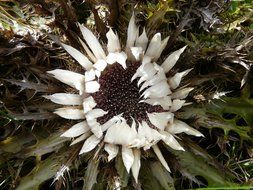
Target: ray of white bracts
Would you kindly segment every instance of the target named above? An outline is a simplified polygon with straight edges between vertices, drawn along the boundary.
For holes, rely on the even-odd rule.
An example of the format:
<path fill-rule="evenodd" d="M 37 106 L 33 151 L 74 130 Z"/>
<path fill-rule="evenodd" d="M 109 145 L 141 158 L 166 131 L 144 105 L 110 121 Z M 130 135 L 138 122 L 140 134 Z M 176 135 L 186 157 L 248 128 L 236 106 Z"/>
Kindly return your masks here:
<path fill-rule="evenodd" d="M 59 69 L 54 69 L 56 70 L 48 71 L 47 73 L 51 74 L 53 77 L 62 82 L 80 91 L 80 94 L 85 91 L 84 90 L 85 79 L 84 75 L 79 74 L 71 71 Z"/>
<path fill-rule="evenodd" d="M 166 126 L 165 131 L 166 131 L 172 134 L 187 133 L 185 134 L 192 135 L 198 137 L 204 137 L 204 135 L 197 130 L 189 126 L 189 125 L 182 121 L 174 119 L 174 122 Z"/>
<path fill-rule="evenodd" d="M 154 129 L 150 128 L 146 122 L 138 123 L 138 132 L 136 129 L 136 122 L 133 120 L 131 128 L 127 123 L 125 119 L 120 115 L 118 115 L 111 119 L 107 122 L 99 127 L 102 132 L 106 132 L 105 136 L 103 140 L 106 143 L 104 148 L 108 155 L 108 161 L 116 157 L 119 150 L 118 146 L 122 146 L 122 156 L 123 162 L 128 172 L 131 170 L 136 181 L 138 180 L 138 175 L 140 167 L 140 148 L 143 148 L 145 150 L 149 149 L 153 147 L 155 153 L 158 157 L 161 162 L 168 171 L 170 169 L 161 154 L 158 147 L 156 145 L 158 141 L 162 140 L 168 145 L 172 148 L 178 150 L 184 150 L 180 144 L 176 140 L 171 133 L 161 130 L 158 131 Z M 102 140 L 102 136 L 97 136 L 96 132 L 90 133 L 93 129 L 93 125 L 89 125 L 90 121 L 94 121 L 96 123 L 96 119 L 105 114 L 104 110 L 98 109 L 93 109 L 86 115 L 87 122 L 85 121 L 76 124 L 64 133 L 61 136 L 74 138 L 78 137 L 72 144 L 79 142 L 87 138 L 80 152 L 80 154 L 88 152 L 94 149 Z M 72 116 L 71 114 L 63 117 L 68 118 Z"/>
<path fill-rule="evenodd" d="M 175 137 L 177 133 L 184 133 L 198 137 L 203 136 L 200 132 L 192 128 L 185 123 L 175 119 L 173 113 L 185 105 L 185 99 L 193 88 L 181 88 L 177 90 L 183 77 L 187 75 L 191 69 L 176 74 L 168 80 L 165 74 L 170 71 L 186 48 L 186 46 L 170 54 L 161 65 L 155 63 L 159 58 L 168 41 L 169 37 L 162 40 L 160 33 L 155 34 L 149 44 L 145 28 L 139 36 L 139 29 L 136 24 L 134 15 L 133 15 L 128 26 L 126 47 L 123 51 L 117 34 L 110 28 L 106 35 L 108 41 L 107 46 L 108 52 L 105 52 L 95 35 L 87 28 L 79 24 L 84 40 L 79 39 L 89 58 L 89 59 L 78 50 L 66 44 L 61 44 L 64 49 L 86 70 L 84 75 L 70 71 L 58 69 L 48 72 L 56 79 L 78 90 L 80 95 L 63 93 L 58 93 L 44 97 L 58 104 L 70 106 L 83 106 L 82 110 L 75 107 L 66 107 L 55 110 L 55 113 L 64 118 L 77 120 L 82 119 L 87 119 L 76 124 L 62 134 L 63 137 L 75 138 L 70 145 L 72 145 L 85 140 L 80 152 L 80 154 L 86 153 L 98 146 L 101 141 L 105 142 L 104 149 L 108 154 L 108 162 L 116 157 L 121 147 L 123 162 L 128 172 L 132 171 L 134 177 L 137 183 L 141 162 L 141 149 L 146 150 L 152 148 L 164 167 L 169 171 L 171 171 L 156 143 L 161 140 L 167 145 L 173 149 L 178 150 L 184 150 Z M 158 113 L 147 113 L 148 119 L 156 128 L 154 129 L 149 126 L 146 121 L 135 123 L 134 118 L 131 126 L 128 125 L 122 114 L 115 116 L 102 125 L 96 120 L 106 114 L 107 112 L 101 109 L 95 108 L 97 104 L 90 94 L 98 91 L 100 87 L 98 80 L 103 70 L 110 64 L 119 63 L 125 70 L 127 67 L 126 60 L 141 61 L 140 67 L 136 71 L 131 80 L 138 80 L 137 84 L 141 92 L 142 98 L 139 103 L 147 103 L 151 105 L 160 105 L 166 111 Z"/>
<path fill-rule="evenodd" d="M 87 45 L 80 39 L 79 39 L 81 43 L 92 62 L 80 51 L 66 44 L 62 43 L 61 44 L 64 49 L 86 70 L 84 76 L 80 74 L 69 71 L 58 69 L 52 71 L 48 71 L 48 73 L 52 74 L 54 78 L 66 84 L 79 90 L 80 94 L 87 93 L 93 93 L 98 91 L 100 87 L 98 81 L 99 75 L 100 77 L 102 71 L 106 68 L 107 64 L 112 64 L 116 62 L 120 63 L 126 69 L 126 62 L 127 56 L 124 52 L 120 51 L 121 49 L 118 37 L 110 28 L 106 35 L 108 39 L 108 45 L 107 43 L 108 52 L 107 57 L 101 45 L 96 37 L 89 29 L 82 25 L 78 24 L 81 31 L 84 39 Z"/>
<path fill-rule="evenodd" d="M 144 28 L 142 33 L 139 37 L 139 28 L 136 26 L 135 21 L 134 14 L 130 21 L 128 29 L 128 38 L 126 48 L 131 51 L 131 56 L 135 57 L 135 61 L 141 61 L 141 65 L 133 76 L 131 80 L 136 80 L 138 77 L 138 86 L 140 86 L 140 92 L 142 92 L 142 99 L 139 103 L 144 102 L 153 105 L 158 105 L 162 106 L 165 110 L 169 110 L 172 112 L 176 111 L 182 107 L 185 103 L 184 98 L 188 95 L 192 88 L 185 88 L 178 90 L 180 91 L 173 92 L 179 85 L 183 77 L 187 75 L 191 70 L 191 69 L 178 73 L 174 76 L 167 80 L 165 73 L 169 72 L 176 63 L 182 53 L 183 53 L 187 46 L 184 47 L 176 51 L 171 53 L 162 64 L 161 66 L 157 65 L 154 61 L 156 61 L 160 56 L 164 48 L 166 47 L 169 37 L 168 37 L 163 40 L 162 41 L 160 33 L 155 34 L 147 47 L 148 39 Z"/>
<path fill-rule="evenodd" d="M 45 98 L 50 100 L 55 103 L 63 105 L 82 105 L 82 96 L 76 94 L 60 93 L 56 93 L 51 95 L 46 96 L 42 96 Z"/>
<path fill-rule="evenodd" d="M 160 35 L 158 34 L 153 38 L 153 42 L 148 45 L 152 47 L 148 47 L 146 52 L 142 60 L 140 67 L 136 71 L 131 80 L 131 81 L 138 80 L 138 85 L 142 94 L 142 98 L 139 103 L 144 102 L 153 105 L 158 105 L 162 106 L 165 110 L 169 110 L 172 112 L 174 112 L 181 108 L 185 103 L 183 99 L 188 96 L 189 92 L 194 88 L 183 88 L 177 91 L 173 92 L 179 85 L 183 77 L 187 75 L 191 70 L 191 69 L 178 73 L 174 76 L 167 80 L 165 73 L 169 71 L 175 64 L 181 54 L 185 50 L 186 46 L 177 51 L 172 53 L 162 65 L 162 67 L 151 61 L 155 55 L 151 55 L 149 48 L 153 49 L 158 47 L 162 48 L 161 43 Z M 155 45 L 156 41 L 158 44 L 158 46 Z M 167 43 L 167 39 L 163 44 Z M 171 59 L 171 61 L 168 60 Z"/>
<path fill-rule="evenodd" d="M 193 90 L 193 88 L 182 88 L 178 90 L 174 91 L 179 85 L 183 77 L 189 73 L 191 69 L 185 71 L 180 73 L 178 73 L 167 81 L 164 70 L 163 68 L 155 63 L 151 63 L 149 58 L 145 57 L 142 62 L 141 66 L 137 69 L 131 80 L 133 81 L 138 79 L 138 84 L 140 88 L 140 92 L 142 92 L 142 98 L 139 103 L 143 102 L 147 103 L 151 105 L 158 105 L 162 106 L 165 110 L 169 110 L 170 112 L 174 112 L 178 110 L 185 104 L 185 100 L 182 100 L 188 96 L 189 92 Z"/>

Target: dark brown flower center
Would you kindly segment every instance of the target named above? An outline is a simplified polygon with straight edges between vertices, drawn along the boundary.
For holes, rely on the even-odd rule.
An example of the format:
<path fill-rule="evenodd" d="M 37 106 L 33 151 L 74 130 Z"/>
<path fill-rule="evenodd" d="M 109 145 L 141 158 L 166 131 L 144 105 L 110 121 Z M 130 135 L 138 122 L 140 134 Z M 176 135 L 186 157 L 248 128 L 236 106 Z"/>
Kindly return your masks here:
<path fill-rule="evenodd" d="M 131 82 L 131 79 L 140 65 L 140 62 L 133 62 L 127 61 L 127 67 L 125 70 L 120 64 L 116 63 L 111 65 L 108 65 L 106 69 L 102 72 L 100 78 L 99 77 L 100 90 L 92 95 L 97 104 L 97 108 L 103 109 L 105 111 L 109 113 L 98 119 L 98 121 L 101 125 L 113 117 L 122 113 L 124 118 L 127 120 L 128 124 L 132 123 L 131 117 L 140 122 L 144 120 L 148 122 L 147 112 L 151 113 L 152 112 L 159 112 L 163 111 L 162 106 L 153 106 L 146 103 L 138 103 L 141 99 L 141 92 L 139 92 L 139 88 L 137 84 L 138 79 Z"/>

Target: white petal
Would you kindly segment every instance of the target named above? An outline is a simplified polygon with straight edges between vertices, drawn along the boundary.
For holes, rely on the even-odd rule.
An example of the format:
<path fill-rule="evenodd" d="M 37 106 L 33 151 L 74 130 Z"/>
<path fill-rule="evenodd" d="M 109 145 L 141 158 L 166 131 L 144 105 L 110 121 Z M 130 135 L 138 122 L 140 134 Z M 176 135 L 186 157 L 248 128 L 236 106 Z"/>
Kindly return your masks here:
<path fill-rule="evenodd" d="M 94 64 L 97 60 L 97 59 L 87 46 L 79 37 L 78 38 L 86 52 L 89 57 Z"/>
<path fill-rule="evenodd" d="M 90 130 L 90 128 L 88 126 L 86 121 L 84 121 L 79 123 L 78 123 L 74 125 L 69 129 L 62 134 L 61 137 L 69 137 L 71 138 L 76 137 Z"/>
<path fill-rule="evenodd" d="M 137 136 L 131 144 L 131 147 L 135 147 L 139 148 L 145 146 L 146 144 L 146 136 L 144 128 L 142 124 L 140 123 L 138 123 L 138 131 Z"/>
<path fill-rule="evenodd" d="M 90 136 L 91 134 L 91 132 L 89 131 L 85 133 L 71 142 L 70 146 L 74 145 L 84 140 Z"/>
<path fill-rule="evenodd" d="M 100 123 L 98 123 L 96 119 L 88 120 L 87 118 L 87 122 L 90 129 L 94 135 L 98 138 L 102 137 L 103 134 L 102 129 Z"/>
<path fill-rule="evenodd" d="M 142 78 L 138 81 L 139 85 L 141 82 L 139 81 L 144 81 L 150 79 L 154 76 L 157 71 L 155 68 L 153 63 L 147 62 L 149 59 L 146 57 L 143 61 L 141 65 L 136 71 L 136 72 L 131 79 L 131 81 L 135 80 L 137 77 L 141 77 Z"/>
<path fill-rule="evenodd" d="M 144 102 L 148 104 L 153 105 L 153 106 L 158 105 L 163 106 L 161 107 L 165 110 L 168 110 L 172 104 L 172 102 L 170 96 L 166 96 L 162 98 L 155 98 L 142 100 L 139 102 Z"/>
<path fill-rule="evenodd" d="M 149 57 L 144 55 L 143 59 L 142 60 L 142 65 L 145 65 L 151 63 L 151 58 Z"/>
<path fill-rule="evenodd" d="M 156 72 L 156 71 L 153 64 L 149 62 L 151 61 L 151 58 L 150 57 L 144 56 L 142 60 L 142 62 L 140 66 L 136 71 L 134 75 L 132 76 L 131 81 L 134 81 L 135 79 L 144 75 L 148 75 L 152 76 L 149 78 L 153 78 L 152 77 Z"/>
<path fill-rule="evenodd" d="M 134 160 L 133 164 L 131 168 L 133 176 L 135 179 L 136 183 L 138 183 L 138 177 L 141 165 L 140 159 L 141 157 L 141 153 L 139 149 L 133 149 Z"/>
<path fill-rule="evenodd" d="M 97 70 L 95 70 L 95 75 L 99 78 L 101 74 L 101 72 Z"/>
<path fill-rule="evenodd" d="M 106 58 L 106 62 L 109 64 L 115 64 L 113 63 L 117 62 L 117 54 L 115 53 L 110 52 L 107 56 Z"/>
<path fill-rule="evenodd" d="M 84 113 L 86 113 L 93 109 L 97 104 L 96 103 L 92 96 L 90 96 L 88 97 L 83 100 L 83 109 Z"/>
<path fill-rule="evenodd" d="M 54 113 L 66 119 L 74 119 L 72 120 L 84 119 L 85 117 L 85 116 L 82 110 L 74 108 L 59 108 L 55 110 Z"/>
<path fill-rule="evenodd" d="M 158 71 L 153 77 L 148 80 L 145 81 L 142 85 L 140 89 L 140 91 L 144 90 L 146 87 L 154 85 L 162 81 L 162 80 L 166 80 L 167 79 L 165 74 L 162 68 L 156 64 L 154 62 L 154 69 Z"/>
<path fill-rule="evenodd" d="M 85 72 L 85 82 L 91 81 L 95 79 L 96 78 L 96 74 L 94 69 L 90 69 L 90 70 Z"/>
<path fill-rule="evenodd" d="M 121 122 L 123 123 L 117 123 L 110 127 L 107 131 L 105 136 L 104 141 L 111 144 L 117 144 L 125 146 L 128 146 L 135 138 L 137 134 L 135 130 L 129 127 L 127 123 L 125 122 Z"/>
<path fill-rule="evenodd" d="M 161 163 L 166 169 L 166 170 L 170 172 L 170 169 L 168 165 L 161 152 L 158 146 L 157 145 L 153 145 L 152 147 L 154 151 Z"/>
<path fill-rule="evenodd" d="M 131 47 L 130 49 L 132 54 L 134 57 L 136 61 L 138 61 L 142 58 L 143 54 L 143 49 L 140 47 Z"/>
<path fill-rule="evenodd" d="M 118 35 L 115 34 L 111 28 L 110 28 L 108 32 L 106 34 L 107 40 L 108 38 L 107 46 L 108 52 L 119 52 L 121 49 L 119 40 Z"/>
<path fill-rule="evenodd" d="M 87 70 L 88 70 L 92 68 L 92 64 L 86 56 L 76 49 L 68 45 L 61 43 L 61 44 L 66 51 L 76 60 L 79 64 Z"/>
<path fill-rule="evenodd" d="M 192 69 L 189 69 L 182 72 L 178 73 L 177 73 L 172 77 L 168 80 L 170 81 L 168 81 L 171 88 L 174 89 L 178 87 L 183 77 L 187 75 Z"/>
<path fill-rule="evenodd" d="M 154 56 L 154 61 L 158 60 L 161 54 L 166 46 L 169 39 L 169 37 L 166 37 L 161 43 L 161 44 L 159 48 L 156 52 L 156 54 Z"/>
<path fill-rule="evenodd" d="M 168 95 L 171 94 L 171 91 L 168 84 L 166 80 L 164 80 L 152 86 L 145 90 L 142 94 L 142 97 L 143 95 L 145 99 L 149 97 L 150 98 L 160 98 Z"/>
<path fill-rule="evenodd" d="M 126 65 L 127 56 L 125 52 L 121 51 L 123 52 L 117 53 L 117 54 L 116 60 L 125 70 L 127 66 Z"/>
<path fill-rule="evenodd" d="M 109 53 L 107 57 L 106 56 L 106 61 L 108 64 L 112 64 L 117 62 L 118 63 L 125 69 L 126 69 L 126 64 L 127 54 L 126 56 L 125 52 L 117 52 L 115 53 Z"/>
<path fill-rule="evenodd" d="M 138 28 L 135 22 L 135 18 L 134 13 L 133 13 L 128 26 L 127 35 L 127 42 L 126 47 L 128 48 L 133 47 L 138 34 Z"/>
<path fill-rule="evenodd" d="M 189 88 L 184 88 L 172 93 L 171 96 L 172 99 L 184 99 L 188 96 L 189 92 L 190 92 L 195 88 L 187 87 Z"/>
<path fill-rule="evenodd" d="M 146 52 L 145 55 L 151 57 L 153 59 L 155 58 L 157 53 L 160 48 L 161 44 L 161 35 L 160 33 L 156 33 L 151 40 Z"/>
<path fill-rule="evenodd" d="M 139 122 L 138 125 L 138 133 L 136 137 L 130 145 L 129 147 L 134 148 L 139 148 L 143 147 L 144 150 L 150 149 L 151 145 L 152 146 L 162 139 L 166 137 L 162 135 L 156 130 L 151 128 L 150 127 L 144 120 L 141 124 Z"/>
<path fill-rule="evenodd" d="M 56 93 L 51 95 L 46 96 L 42 96 L 45 98 L 50 100 L 55 103 L 65 105 L 82 105 L 82 98 L 81 96 L 76 94 L 60 93 Z"/>
<path fill-rule="evenodd" d="M 165 72 L 166 73 L 170 71 L 171 69 L 176 63 L 182 53 L 183 53 L 187 46 L 184 46 L 184 47 L 170 54 L 162 64 L 161 66 L 162 66 Z"/>
<path fill-rule="evenodd" d="M 165 137 L 167 138 L 163 139 L 164 143 L 171 147 L 172 149 L 176 150 L 180 150 L 184 151 L 184 149 L 178 142 L 174 137 L 174 136 L 169 133 L 165 131 L 161 131 L 160 134 L 161 132 L 164 136 L 165 134 Z"/>
<path fill-rule="evenodd" d="M 109 112 L 103 111 L 105 110 L 100 109 L 96 108 L 98 109 L 94 109 L 90 111 L 86 114 L 86 119 L 88 120 L 92 120 L 103 116 Z"/>
<path fill-rule="evenodd" d="M 170 133 L 175 134 L 182 133 L 186 133 L 186 134 L 195 136 L 200 137 L 204 137 L 204 135 L 195 129 L 191 127 L 184 122 L 179 120 L 174 120 L 174 122 L 166 127 L 166 131 L 168 131 Z"/>
<path fill-rule="evenodd" d="M 136 123 L 134 119 L 132 117 L 132 123 L 131 128 L 134 133 L 137 134 L 136 127 Z"/>
<path fill-rule="evenodd" d="M 178 110 L 184 105 L 185 101 L 185 100 L 174 99 L 172 102 L 172 105 L 170 109 L 171 112 L 174 112 Z"/>
<path fill-rule="evenodd" d="M 139 149 L 140 148 L 145 146 L 149 146 L 150 144 L 150 142 L 148 142 L 147 138 L 149 138 L 150 135 L 148 131 L 148 134 L 146 134 L 147 132 L 145 129 L 145 128 L 142 124 L 138 123 L 138 133 L 136 137 L 131 143 L 129 147 L 133 148 L 134 147 Z M 146 138 L 147 135 L 148 137 Z"/>
<path fill-rule="evenodd" d="M 142 124 L 140 126 L 140 130 L 138 131 L 141 135 L 141 136 L 143 135 L 146 139 L 149 144 L 153 139 L 153 135 L 151 129 L 148 124 L 144 121 L 142 121 Z"/>
<path fill-rule="evenodd" d="M 139 138 L 139 137 L 135 139 L 134 140 L 130 145 L 129 147 L 132 148 L 136 148 L 141 149 L 139 148 L 143 147 L 147 145 L 146 139 L 143 137 L 144 138 Z"/>
<path fill-rule="evenodd" d="M 101 109 L 94 109 L 90 111 L 86 114 L 86 119 L 89 126 L 91 130 L 98 138 L 102 137 L 103 134 L 102 129 L 100 123 L 97 122 L 97 118 L 101 117 L 108 113 Z"/>
<path fill-rule="evenodd" d="M 150 149 L 151 145 L 152 146 L 162 139 L 166 137 L 162 135 L 158 132 L 158 131 L 151 128 L 149 126 L 146 122 L 143 121 L 142 124 L 142 129 L 140 130 L 144 130 L 142 132 L 145 137 L 146 141 L 146 142 L 143 148 L 145 150 Z"/>
<path fill-rule="evenodd" d="M 109 120 L 101 126 L 102 130 L 102 132 L 108 131 L 106 130 L 113 126 L 117 124 L 117 123 L 121 121 L 116 117 L 118 116 L 115 116 Z"/>
<path fill-rule="evenodd" d="M 119 147 L 113 144 L 105 144 L 104 150 L 105 148 L 105 150 L 108 154 L 108 161 L 110 161 L 117 156 L 119 149 Z"/>
<path fill-rule="evenodd" d="M 104 60 L 100 59 L 92 66 L 95 68 L 100 71 L 102 71 L 106 68 L 107 64 L 108 63 Z"/>
<path fill-rule="evenodd" d="M 144 27 L 142 34 L 141 33 L 141 37 L 140 35 L 136 40 L 135 46 L 137 47 L 141 47 L 144 52 L 145 52 L 145 51 L 147 47 L 148 42 L 148 38 Z"/>
<path fill-rule="evenodd" d="M 54 69 L 56 70 L 48 71 L 47 72 L 47 73 L 52 74 L 54 78 L 55 78 L 60 81 L 74 88 L 75 88 L 80 91 L 83 91 L 84 89 L 85 78 L 83 74 L 82 76 L 81 74 L 66 70 L 58 69 Z"/>
<path fill-rule="evenodd" d="M 100 143 L 101 139 L 102 138 L 98 138 L 94 135 L 91 136 L 86 140 L 79 153 L 80 154 L 86 153 L 92 150 Z"/>
<path fill-rule="evenodd" d="M 99 91 L 100 85 L 97 81 L 89 81 L 85 83 L 85 92 L 90 93 L 94 93 L 98 91 Z"/>
<path fill-rule="evenodd" d="M 105 59 L 106 56 L 104 51 L 101 45 L 98 40 L 91 31 L 84 26 L 78 23 L 79 26 L 82 33 L 83 37 L 87 43 L 90 48 L 97 59 Z"/>
<path fill-rule="evenodd" d="M 122 148 L 122 157 L 124 165 L 128 173 L 129 173 L 130 169 L 132 166 L 134 162 L 134 157 L 132 149 L 128 148 L 124 146 Z"/>
<path fill-rule="evenodd" d="M 169 123 L 168 122 L 172 120 L 173 122 L 174 114 L 169 112 L 163 112 L 159 113 L 153 112 L 155 113 L 147 113 L 149 119 L 152 124 L 156 127 L 161 130 L 164 130 L 165 126 Z"/>
<path fill-rule="evenodd" d="M 86 114 L 86 119 L 89 126 L 91 130 L 98 138 L 102 137 L 103 134 L 102 129 L 100 123 L 97 122 L 97 118 L 101 117 L 108 113 L 101 109 L 94 109 L 90 111 Z"/>
<path fill-rule="evenodd" d="M 94 135 L 98 138 L 101 138 L 103 135 L 101 127 L 101 126 L 98 122 L 98 125 L 95 125 L 91 127 L 91 130 Z"/>

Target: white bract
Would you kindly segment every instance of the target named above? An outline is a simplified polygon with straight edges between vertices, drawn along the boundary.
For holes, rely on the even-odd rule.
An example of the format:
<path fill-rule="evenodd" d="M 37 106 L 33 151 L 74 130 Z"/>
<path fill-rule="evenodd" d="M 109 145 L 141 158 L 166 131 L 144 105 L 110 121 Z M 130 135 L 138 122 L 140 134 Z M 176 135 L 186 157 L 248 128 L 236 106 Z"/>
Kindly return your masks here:
<path fill-rule="evenodd" d="M 87 56 L 82 53 L 78 50 L 66 44 L 61 44 L 64 49 L 84 68 L 85 72 L 81 74 L 66 70 L 58 69 L 52 71 L 48 71 L 54 78 L 78 90 L 79 94 L 59 93 L 43 96 L 56 104 L 65 105 L 65 107 L 57 109 L 54 113 L 64 118 L 74 120 L 82 120 L 63 133 L 61 137 L 75 138 L 71 144 L 75 144 L 84 141 L 80 154 L 86 153 L 98 147 L 103 146 L 104 150 L 108 153 L 108 161 L 113 159 L 121 152 L 123 162 L 128 172 L 132 171 L 133 176 L 137 183 L 141 162 L 141 152 L 153 149 L 153 151 L 165 168 L 170 171 L 169 167 L 157 144 L 160 140 L 171 148 L 180 151 L 184 151 L 184 149 L 177 140 L 176 134 L 183 133 L 199 137 L 203 136 L 200 132 L 181 121 L 174 119 L 174 112 L 178 110 L 186 104 L 184 100 L 193 89 L 189 87 L 184 87 L 178 88 L 183 77 L 189 73 L 191 69 L 176 74 L 167 78 L 165 74 L 170 71 L 186 48 L 186 46 L 172 53 L 160 64 L 156 63 L 168 42 L 169 36 L 162 41 L 160 32 L 156 34 L 149 42 L 144 28 L 140 36 L 138 28 L 133 15 L 128 26 L 127 36 L 127 40 L 125 48 L 121 46 L 117 33 L 116 35 L 111 28 L 106 35 L 108 42 L 106 51 L 92 32 L 84 26 L 79 24 L 84 40 L 79 39 L 86 52 Z M 116 78 L 116 83 L 112 84 L 108 83 L 107 78 Z M 130 87 L 125 89 L 126 84 L 116 84 L 122 82 L 121 76 Z M 122 73 L 116 73 L 117 69 L 121 69 Z M 133 73 L 128 77 L 125 73 Z M 109 97 L 111 94 L 115 99 Z M 105 94 L 108 99 L 104 99 Z M 124 105 L 119 107 L 116 105 Z"/>

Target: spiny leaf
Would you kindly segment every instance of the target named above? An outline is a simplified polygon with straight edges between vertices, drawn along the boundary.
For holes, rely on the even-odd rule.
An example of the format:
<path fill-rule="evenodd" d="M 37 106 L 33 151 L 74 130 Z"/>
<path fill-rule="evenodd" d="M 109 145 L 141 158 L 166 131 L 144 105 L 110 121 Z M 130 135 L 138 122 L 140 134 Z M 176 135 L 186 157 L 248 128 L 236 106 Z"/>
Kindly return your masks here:
<path fill-rule="evenodd" d="M 162 1 L 158 2 L 155 6 L 153 3 L 148 3 L 147 7 L 146 9 L 148 17 L 147 26 L 148 34 L 152 34 L 159 28 L 162 23 L 166 21 L 165 17 L 166 13 L 171 12 L 175 12 L 176 10 L 174 7 L 173 2 L 172 0 L 168 0 L 166 1 Z"/>
<path fill-rule="evenodd" d="M 153 162 L 149 161 L 142 161 L 142 166 L 140 171 L 140 175 L 139 176 L 141 185 L 144 190 L 155 190 L 153 189 L 160 190 L 170 190 L 174 188 L 169 187 L 169 189 L 163 187 L 161 183 L 161 182 L 166 179 L 158 179 L 156 178 L 160 175 L 155 174 L 154 176 L 154 170 L 158 169 L 157 168 L 153 168 L 153 171 L 151 168 L 155 166 L 153 165 L 152 167 Z"/>
<path fill-rule="evenodd" d="M 186 173 L 187 175 L 192 176 L 200 176 L 204 177 L 207 181 L 209 187 L 222 186 L 234 186 L 235 184 L 231 182 L 230 181 L 228 177 L 221 170 L 210 164 L 213 163 L 212 159 L 208 158 L 210 156 L 204 156 L 204 157 L 201 155 L 208 155 L 201 148 L 196 145 L 193 146 L 192 144 L 188 143 L 188 145 L 190 145 L 192 149 L 198 150 L 198 154 L 194 154 L 192 151 L 188 150 L 184 151 L 180 151 L 170 150 L 177 158 L 178 162 Z"/>
<path fill-rule="evenodd" d="M 31 82 L 27 80 L 21 80 L 23 81 L 12 79 L 5 79 L 5 81 L 10 82 L 10 83 L 21 87 L 21 91 L 25 89 L 31 89 L 36 91 L 37 92 L 46 92 L 50 93 L 57 92 L 58 88 L 54 87 L 51 85 L 43 85 L 45 84 Z"/>
<path fill-rule="evenodd" d="M 5 140 L 0 142 L 0 152 L 3 153 L 13 153 L 13 154 L 18 152 L 22 150 L 25 144 L 30 142 L 35 139 L 33 135 L 26 133 L 27 134 L 21 133 L 20 134 L 12 137 L 10 137 Z"/>
<path fill-rule="evenodd" d="M 98 170 L 99 160 L 97 160 L 91 159 L 88 164 L 88 166 L 85 173 L 84 182 L 83 190 L 91 190 L 93 186 L 96 182 L 98 173 Z"/>
<path fill-rule="evenodd" d="M 115 166 L 119 176 L 120 176 L 121 184 L 122 187 L 127 187 L 127 186 L 129 179 L 129 174 L 127 172 L 123 163 L 122 157 L 119 154 L 116 158 L 116 161 Z"/>
<path fill-rule="evenodd" d="M 67 159 L 71 153 L 71 150 L 68 151 L 64 150 L 52 155 L 45 160 L 38 163 L 36 167 L 26 176 L 22 178 L 21 179 L 20 183 L 16 189 L 17 190 L 29 190 L 33 189 L 34 190 L 38 189 L 40 184 L 49 179 L 55 176 L 55 175 L 60 169 L 62 165 Z"/>
<path fill-rule="evenodd" d="M 232 113 L 237 114 L 244 118 L 248 125 L 252 125 L 253 123 L 253 108 L 252 110 L 253 105 L 253 101 L 248 99 L 249 100 L 247 100 L 240 98 L 233 98 L 225 97 L 221 99 L 224 101 L 214 101 L 212 105 L 211 103 L 208 107 L 208 111 L 211 111 L 209 112 L 218 114 L 227 113 Z"/>
<path fill-rule="evenodd" d="M 16 120 L 40 120 L 51 119 L 55 117 L 55 115 L 49 112 L 45 112 L 31 113 L 28 112 L 19 114 L 10 113 L 11 117 L 12 117 Z"/>
<path fill-rule="evenodd" d="M 174 187 L 174 182 L 171 176 L 170 175 L 164 168 L 161 164 L 160 162 L 153 162 L 150 166 L 154 177 L 157 179 L 163 188 L 168 190 L 172 190 L 176 189 Z"/>
<path fill-rule="evenodd" d="M 60 148 L 64 146 L 65 142 L 69 140 L 68 138 L 61 137 L 62 132 L 58 132 L 58 133 L 51 134 L 50 136 L 44 139 L 38 141 L 38 143 L 34 145 L 28 149 L 27 149 L 25 154 L 29 157 L 30 156 L 41 156 L 48 153 L 59 150 Z"/>
<path fill-rule="evenodd" d="M 195 125 L 196 124 L 203 127 L 212 129 L 213 128 L 218 128 L 223 129 L 225 134 L 227 135 L 229 131 L 233 131 L 240 135 L 242 140 L 248 140 L 252 141 L 252 137 L 249 134 L 251 130 L 250 126 L 253 122 L 253 115 L 252 102 L 249 100 L 244 100 L 240 98 L 223 98 L 222 97 L 223 101 L 219 100 L 212 101 L 211 103 L 207 104 L 203 107 L 189 107 L 184 109 L 184 112 L 179 113 L 178 116 L 182 119 L 187 119 L 196 117 Z M 235 117 L 234 119 L 228 120 L 222 117 L 224 113 L 225 114 L 236 114 L 240 117 Z M 238 119 L 241 117 L 247 122 L 247 126 L 242 126 L 238 125 Z"/>

